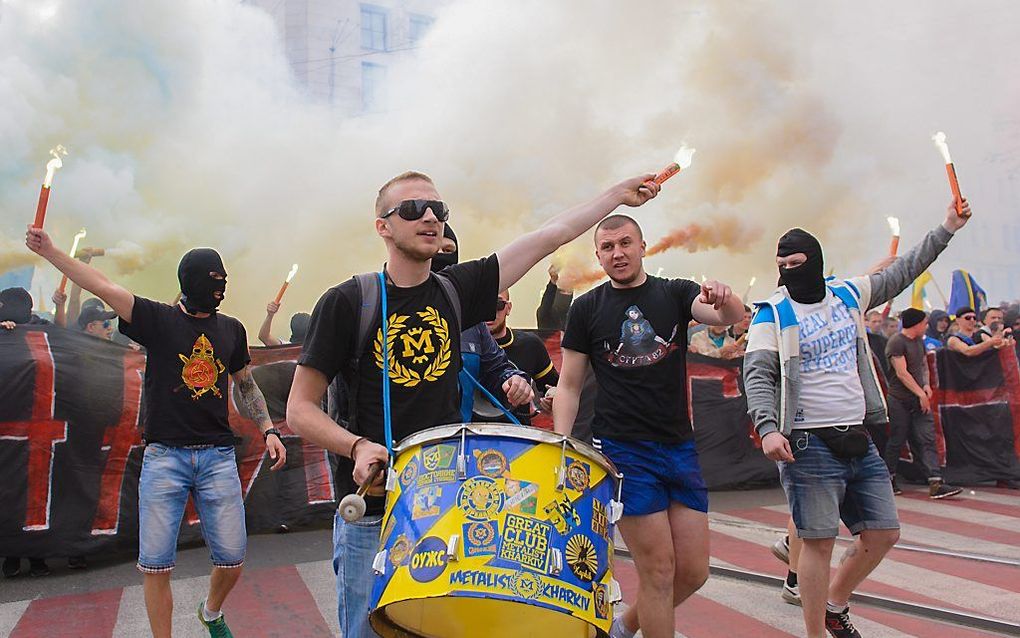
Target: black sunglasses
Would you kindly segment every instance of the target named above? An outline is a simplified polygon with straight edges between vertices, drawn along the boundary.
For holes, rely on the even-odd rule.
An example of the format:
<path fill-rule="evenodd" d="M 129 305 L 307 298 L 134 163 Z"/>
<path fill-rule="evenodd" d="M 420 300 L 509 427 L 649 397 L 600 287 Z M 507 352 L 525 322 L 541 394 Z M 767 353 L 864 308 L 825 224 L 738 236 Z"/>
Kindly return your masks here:
<path fill-rule="evenodd" d="M 422 218 L 427 210 L 431 210 L 438 221 L 445 222 L 449 217 L 449 208 L 444 202 L 437 200 L 416 199 L 412 200 L 405 200 L 381 216 L 380 218 L 384 219 L 396 212 L 403 220 L 412 221 Z"/>
<path fill-rule="evenodd" d="M 968 314 L 970 315 L 965 315 L 960 317 L 960 319 L 967 320 L 974 320 L 976 319 L 976 315 Z"/>
<path fill-rule="evenodd" d="M 504 310 L 509 303 L 501 298 L 497 298 L 496 305 L 497 312 Z"/>

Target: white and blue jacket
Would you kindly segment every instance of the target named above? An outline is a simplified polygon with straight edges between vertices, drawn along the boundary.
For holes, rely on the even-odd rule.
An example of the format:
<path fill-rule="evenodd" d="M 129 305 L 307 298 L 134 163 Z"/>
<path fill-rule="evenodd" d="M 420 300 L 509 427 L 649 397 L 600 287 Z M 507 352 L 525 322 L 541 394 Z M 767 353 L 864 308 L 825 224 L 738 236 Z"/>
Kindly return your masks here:
<path fill-rule="evenodd" d="M 766 301 L 754 303 L 756 308 L 748 334 L 748 342 L 744 363 L 744 382 L 749 414 L 760 437 L 777 431 L 788 437 L 792 431 L 801 387 L 799 325 L 786 288 L 781 286 Z M 874 367 L 863 319 L 867 310 L 883 304 L 900 293 L 931 265 L 948 244 L 953 235 L 941 225 L 928 233 L 920 243 L 881 272 L 845 280 L 828 279 L 826 286 L 849 310 L 857 327 L 857 366 L 865 398 L 865 424 L 887 423 L 886 403 Z M 843 397 L 832 397 L 836 402 Z"/>

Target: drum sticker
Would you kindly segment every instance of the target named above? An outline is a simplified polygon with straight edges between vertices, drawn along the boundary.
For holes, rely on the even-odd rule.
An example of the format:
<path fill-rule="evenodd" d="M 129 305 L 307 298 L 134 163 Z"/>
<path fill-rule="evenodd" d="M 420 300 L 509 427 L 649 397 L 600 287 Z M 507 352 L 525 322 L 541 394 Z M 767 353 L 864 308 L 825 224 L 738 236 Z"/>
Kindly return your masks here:
<path fill-rule="evenodd" d="M 592 531 L 608 541 L 608 521 L 607 510 L 604 504 L 596 499 L 592 499 L 592 508 L 593 506 L 591 526 L 592 524 Z"/>
<path fill-rule="evenodd" d="M 496 481 L 487 477 L 477 476 L 466 480 L 459 489 L 456 500 L 458 507 L 464 511 L 467 518 L 474 521 L 483 521 L 495 518 L 503 509 L 505 500 L 505 494 Z"/>
<path fill-rule="evenodd" d="M 442 487 L 438 486 L 427 486 L 418 490 L 414 493 L 414 497 L 412 511 L 412 520 L 438 515 L 440 512 L 440 501 L 442 493 Z"/>
<path fill-rule="evenodd" d="M 530 572 L 522 571 L 518 571 L 515 575 L 511 583 L 512 590 L 520 597 L 526 599 L 536 599 L 543 592 L 543 581 L 539 576 Z"/>
<path fill-rule="evenodd" d="M 593 592 L 594 604 L 594 611 L 597 619 L 605 620 L 608 619 L 609 611 L 608 595 L 607 586 L 599 583 L 595 583 Z"/>
<path fill-rule="evenodd" d="M 564 534 L 580 525 L 580 517 L 569 498 L 564 494 L 557 500 L 552 501 L 543 508 L 549 520 L 560 534 Z"/>
<path fill-rule="evenodd" d="M 402 534 L 397 537 L 389 551 L 389 559 L 392 565 L 396 568 L 406 564 L 411 552 L 411 544 L 406 535 Z"/>
<path fill-rule="evenodd" d="M 527 567 L 542 572 L 547 572 L 550 542 L 552 527 L 548 524 L 539 520 L 508 513 L 504 523 L 504 528 L 500 543 L 498 558 L 523 567 Z"/>
<path fill-rule="evenodd" d="M 402 487 L 406 489 L 417 478 L 419 470 L 417 459 L 416 457 L 412 457 L 402 471 L 400 475 L 400 483 Z"/>
<path fill-rule="evenodd" d="M 418 544 L 410 557 L 408 569 L 412 578 L 418 582 L 425 583 L 436 579 L 445 571 L 448 560 L 446 542 L 435 536 L 424 537 Z"/>
<path fill-rule="evenodd" d="M 457 448 L 456 444 L 438 444 L 423 449 L 422 454 L 423 464 L 425 469 L 430 472 L 443 469 L 448 469 L 452 467 L 453 461 Z"/>
<path fill-rule="evenodd" d="M 494 449 L 487 449 L 485 450 L 475 450 L 474 455 L 476 460 L 476 464 L 479 474 L 495 479 L 501 478 L 508 473 L 509 467 L 508 461 L 503 453 Z"/>
<path fill-rule="evenodd" d="M 505 489 L 507 497 L 506 504 L 507 510 L 533 516 L 536 514 L 537 506 L 537 495 L 539 488 L 539 484 L 507 478 L 505 481 Z"/>
<path fill-rule="evenodd" d="M 566 475 L 567 481 L 572 489 L 576 491 L 583 492 L 589 487 L 590 467 L 588 464 L 572 459 L 568 459 L 568 463 L 566 467 Z"/>
<path fill-rule="evenodd" d="M 471 557 L 485 555 L 495 555 L 498 533 L 498 524 L 495 520 L 463 524 L 463 531 L 465 557 Z"/>
<path fill-rule="evenodd" d="M 582 534 L 576 534 L 569 538 L 566 544 L 565 561 L 575 576 L 581 581 L 588 582 L 592 581 L 598 570 L 598 557 L 593 543 L 588 537 Z"/>

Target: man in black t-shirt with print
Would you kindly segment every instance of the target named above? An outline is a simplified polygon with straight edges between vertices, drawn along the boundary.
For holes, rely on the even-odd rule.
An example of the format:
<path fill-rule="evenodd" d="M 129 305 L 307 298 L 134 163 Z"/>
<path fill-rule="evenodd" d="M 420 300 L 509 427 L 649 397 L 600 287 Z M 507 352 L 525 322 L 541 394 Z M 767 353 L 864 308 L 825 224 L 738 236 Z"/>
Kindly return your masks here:
<path fill-rule="evenodd" d="M 144 594 L 152 635 L 170 638 L 173 604 L 169 577 L 175 565 L 177 536 L 189 495 L 193 498 L 214 566 L 207 599 L 199 604 L 198 617 L 212 636 L 231 636 L 220 607 L 239 578 L 246 551 L 244 507 L 234 451 L 234 434 L 228 425 L 228 375 L 237 385 L 248 416 L 260 425 L 275 470 L 285 465 L 286 451 L 270 419 L 263 395 L 251 375 L 245 330 L 239 321 L 216 311 L 226 290 L 226 271 L 217 252 L 207 248 L 192 249 L 180 261 L 178 273 L 182 294 L 181 302 L 172 306 L 135 296 L 96 269 L 57 250 L 44 230 L 30 227 L 25 239 L 29 249 L 47 259 L 73 282 L 107 303 L 120 318 L 120 331 L 146 348 L 144 387 L 146 444 L 139 481 L 139 556 L 137 566 L 144 575 Z"/>
<path fill-rule="evenodd" d="M 430 178 L 422 173 L 406 172 L 389 181 L 379 190 L 375 210 L 375 231 L 384 241 L 388 256 L 385 268 L 389 316 L 388 340 L 392 345 L 386 367 L 391 385 L 393 437 L 396 441 L 425 428 L 460 421 L 458 376 L 461 329 L 494 317 L 497 293 L 519 280 L 530 268 L 564 244 L 572 240 L 622 204 L 639 207 L 658 193 L 659 186 L 650 181 L 654 175 L 639 176 L 618 184 L 592 200 L 561 213 L 536 230 L 520 237 L 486 258 L 454 264 L 437 274 L 430 274 L 430 261 L 439 251 L 449 210 Z M 376 344 L 382 345 L 381 316 L 371 328 L 364 352 L 351 353 L 360 306 L 356 280 L 350 280 L 327 290 L 316 305 L 289 398 L 287 421 L 302 437 L 329 450 L 354 459 L 354 484 L 366 482 L 372 465 L 387 462 L 382 413 L 382 361 L 374 356 Z M 348 525 L 337 515 L 334 528 L 334 566 L 337 576 L 339 622 L 345 638 L 375 635 L 368 625 L 371 566 L 380 535 L 381 500 L 375 501 L 362 521 Z M 358 377 L 354 416 L 359 436 L 339 427 L 321 410 L 321 400 L 328 384 L 339 373 Z M 460 305 L 460 326 L 438 279 L 444 277 L 456 288 Z M 359 370 L 349 371 L 351 359 L 359 360 Z"/>
<path fill-rule="evenodd" d="M 555 432 L 570 434 L 586 369 L 590 360 L 598 386 L 593 431 L 603 450 L 623 475 L 623 515 L 617 525 L 637 567 L 639 579 L 638 600 L 614 621 L 610 634 L 613 638 L 632 637 L 639 628 L 647 638 L 674 636 L 674 608 L 700 588 L 708 576 L 709 539 L 707 490 L 702 478 L 688 412 L 686 368 L 687 326 L 692 318 L 707 325 L 730 325 L 743 316 L 743 303 L 724 283 L 655 278 L 644 273 L 645 242 L 637 222 L 626 215 L 612 215 L 601 222 L 595 230 L 596 255 L 610 280 L 576 299 L 571 307 L 563 340 L 560 379 L 553 407 Z"/>

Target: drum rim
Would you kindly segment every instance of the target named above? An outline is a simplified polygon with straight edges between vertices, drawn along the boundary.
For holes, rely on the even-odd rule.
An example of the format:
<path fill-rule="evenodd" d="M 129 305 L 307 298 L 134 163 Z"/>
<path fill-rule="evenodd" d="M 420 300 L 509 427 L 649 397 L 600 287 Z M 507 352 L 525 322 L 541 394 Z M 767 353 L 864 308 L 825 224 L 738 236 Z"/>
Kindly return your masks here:
<path fill-rule="evenodd" d="M 623 477 L 609 458 L 584 441 L 571 437 L 528 426 L 511 425 L 502 423 L 458 423 L 430 427 L 409 435 L 397 443 L 393 450 L 395 457 L 413 447 L 458 436 L 465 430 L 471 434 L 495 436 L 506 436 L 560 446 L 565 439 L 573 450 L 599 465 L 619 482 Z"/>

